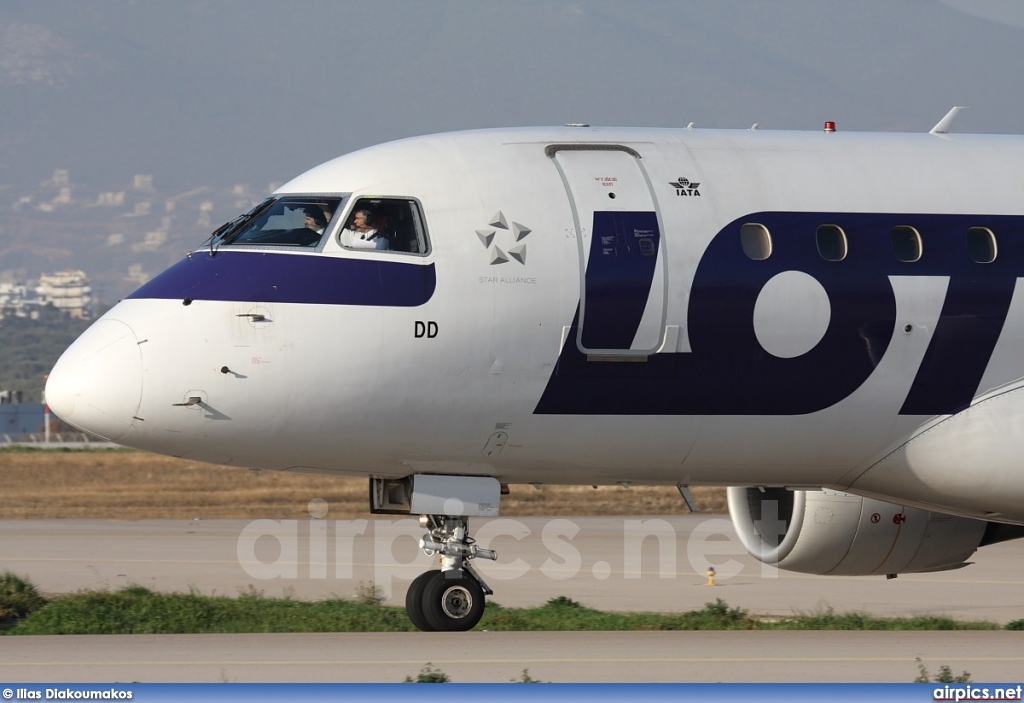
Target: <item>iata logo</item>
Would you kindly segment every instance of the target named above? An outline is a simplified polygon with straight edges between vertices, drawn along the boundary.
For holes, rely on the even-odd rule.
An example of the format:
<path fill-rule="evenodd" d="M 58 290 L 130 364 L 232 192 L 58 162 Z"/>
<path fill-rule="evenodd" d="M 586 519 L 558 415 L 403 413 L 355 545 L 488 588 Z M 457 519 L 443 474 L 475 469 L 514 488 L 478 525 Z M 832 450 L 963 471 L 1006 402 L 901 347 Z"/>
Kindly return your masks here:
<path fill-rule="evenodd" d="M 692 182 L 684 177 L 680 177 L 677 181 L 669 183 L 676 189 L 676 194 L 679 196 L 699 196 L 701 195 L 698 189 L 701 183 L 697 182 Z"/>
<path fill-rule="evenodd" d="M 526 244 L 522 241 L 532 232 L 530 228 L 513 221 L 510 225 L 504 214 L 500 210 L 491 219 L 488 224 L 494 229 L 486 229 L 476 230 L 476 234 L 482 244 L 488 251 L 490 265 L 499 265 L 514 260 L 523 265 L 526 265 Z M 511 245 L 504 244 L 511 241 Z"/>

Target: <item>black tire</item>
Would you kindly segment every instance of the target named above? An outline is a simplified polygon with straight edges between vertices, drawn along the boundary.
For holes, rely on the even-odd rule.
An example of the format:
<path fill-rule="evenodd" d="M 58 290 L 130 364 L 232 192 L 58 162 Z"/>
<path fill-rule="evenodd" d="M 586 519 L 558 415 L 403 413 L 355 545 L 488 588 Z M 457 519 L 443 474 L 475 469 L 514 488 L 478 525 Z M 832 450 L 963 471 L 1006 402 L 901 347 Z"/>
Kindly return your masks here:
<path fill-rule="evenodd" d="M 485 605 L 485 596 L 479 584 L 473 579 L 465 575 L 456 576 L 454 571 L 435 573 L 439 574 L 427 582 L 423 593 L 422 606 L 426 619 L 435 631 L 466 631 L 472 629 L 480 620 L 483 614 Z"/>
<path fill-rule="evenodd" d="M 424 598 L 424 591 L 428 582 L 433 578 L 441 575 L 441 572 L 432 570 L 423 573 L 411 582 L 406 595 L 406 608 L 408 617 L 417 629 L 428 632 L 437 630 L 428 621 L 425 615 L 423 606 Z"/>

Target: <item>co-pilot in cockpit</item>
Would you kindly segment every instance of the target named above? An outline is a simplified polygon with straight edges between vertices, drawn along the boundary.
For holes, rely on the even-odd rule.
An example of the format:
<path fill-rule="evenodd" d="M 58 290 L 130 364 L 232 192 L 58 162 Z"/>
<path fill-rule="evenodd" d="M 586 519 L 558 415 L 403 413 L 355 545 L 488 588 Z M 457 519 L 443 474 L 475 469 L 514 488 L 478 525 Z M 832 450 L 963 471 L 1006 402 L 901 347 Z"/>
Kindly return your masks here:
<path fill-rule="evenodd" d="M 341 198 L 282 198 L 265 200 L 248 213 L 214 233 L 214 240 L 224 244 L 280 245 L 311 247 L 319 243 L 340 203 Z"/>

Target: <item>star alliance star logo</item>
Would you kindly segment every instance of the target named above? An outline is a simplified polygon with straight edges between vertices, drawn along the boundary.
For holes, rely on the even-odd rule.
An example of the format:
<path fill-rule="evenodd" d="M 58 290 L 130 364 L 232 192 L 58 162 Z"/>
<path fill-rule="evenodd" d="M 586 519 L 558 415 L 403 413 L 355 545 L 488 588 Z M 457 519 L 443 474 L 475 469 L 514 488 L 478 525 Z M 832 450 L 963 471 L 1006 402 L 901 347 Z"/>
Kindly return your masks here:
<path fill-rule="evenodd" d="M 526 244 L 522 241 L 533 231 L 529 228 L 514 221 L 510 225 L 504 214 L 499 210 L 491 219 L 488 224 L 492 229 L 482 229 L 476 230 L 476 234 L 483 245 L 488 251 L 490 265 L 499 265 L 514 260 L 525 266 L 526 262 Z M 504 249 L 498 246 L 498 239 L 508 240 L 510 235 L 512 239 L 512 244 Z M 500 230 L 506 231 L 508 235 L 502 234 Z"/>

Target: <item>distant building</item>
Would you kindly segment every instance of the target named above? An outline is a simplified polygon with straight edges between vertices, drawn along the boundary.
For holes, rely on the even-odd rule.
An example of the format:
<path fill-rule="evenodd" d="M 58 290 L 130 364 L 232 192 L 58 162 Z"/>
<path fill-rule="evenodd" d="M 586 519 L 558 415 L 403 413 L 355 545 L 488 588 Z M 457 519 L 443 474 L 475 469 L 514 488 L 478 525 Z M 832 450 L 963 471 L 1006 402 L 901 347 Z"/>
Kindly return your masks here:
<path fill-rule="evenodd" d="M 200 203 L 199 208 L 200 216 L 197 225 L 201 227 L 209 227 L 211 224 L 211 216 L 214 206 L 213 202 L 209 201 L 204 201 Z"/>
<path fill-rule="evenodd" d="M 125 201 L 125 191 L 107 191 L 99 194 L 96 204 L 100 206 L 111 207 L 120 207 L 124 205 Z"/>
<path fill-rule="evenodd" d="M 8 283 L 0 283 L 0 320 L 8 316 L 12 317 L 37 319 L 39 302 L 34 290 L 24 284 Z"/>
<path fill-rule="evenodd" d="M 17 404 L 21 404 L 23 401 L 23 393 L 19 390 L 0 390 L 0 405 Z"/>
<path fill-rule="evenodd" d="M 167 232 L 160 230 L 154 230 L 145 233 L 143 241 L 133 243 L 130 249 L 134 252 L 154 252 L 159 251 L 166 242 L 167 236 Z"/>
<path fill-rule="evenodd" d="M 135 287 L 141 286 L 150 280 L 151 276 L 144 268 L 142 264 L 136 263 L 130 265 L 128 272 L 124 279 Z"/>
<path fill-rule="evenodd" d="M 66 270 L 55 273 L 41 275 L 38 285 L 35 290 L 41 305 L 51 304 L 75 318 L 87 318 L 91 316 L 91 306 L 92 300 L 89 280 L 82 270 Z"/>

